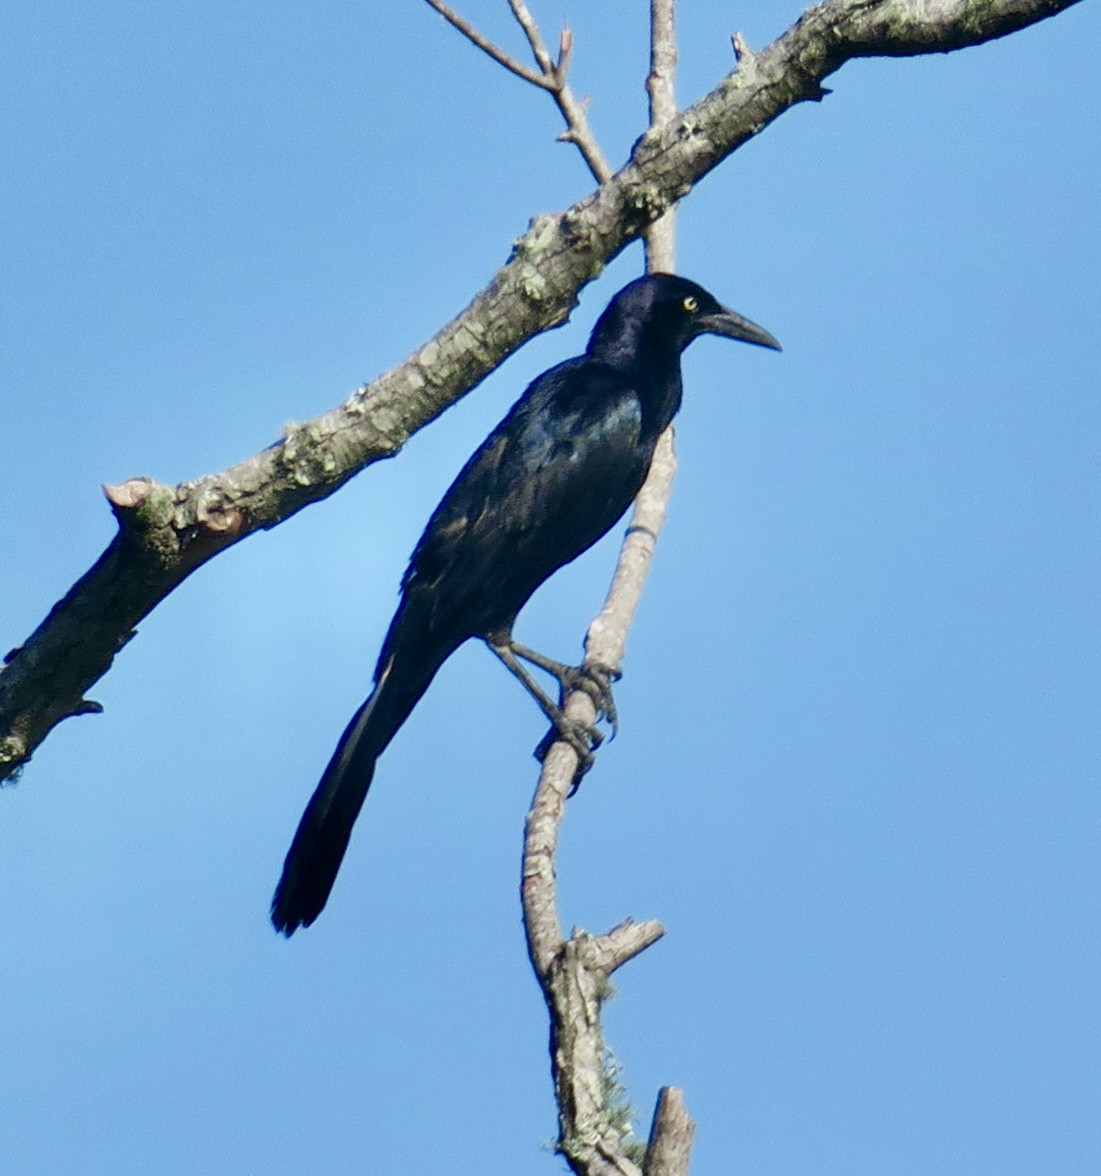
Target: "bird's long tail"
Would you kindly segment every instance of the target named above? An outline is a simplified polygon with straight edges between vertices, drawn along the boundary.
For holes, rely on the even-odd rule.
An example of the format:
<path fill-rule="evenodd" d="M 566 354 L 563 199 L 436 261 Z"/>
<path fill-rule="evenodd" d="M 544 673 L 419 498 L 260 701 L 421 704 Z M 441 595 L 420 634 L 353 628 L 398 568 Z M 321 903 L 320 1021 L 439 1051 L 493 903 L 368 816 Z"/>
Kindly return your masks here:
<path fill-rule="evenodd" d="M 375 762 L 414 708 L 451 649 L 434 657 L 409 659 L 391 656 L 378 675 L 375 689 L 349 723 L 302 817 L 284 863 L 282 875 L 274 893 L 271 909 L 271 921 L 278 931 L 289 937 L 300 927 L 312 925 L 327 902 L 349 842 L 351 832 L 372 781 Z"/>

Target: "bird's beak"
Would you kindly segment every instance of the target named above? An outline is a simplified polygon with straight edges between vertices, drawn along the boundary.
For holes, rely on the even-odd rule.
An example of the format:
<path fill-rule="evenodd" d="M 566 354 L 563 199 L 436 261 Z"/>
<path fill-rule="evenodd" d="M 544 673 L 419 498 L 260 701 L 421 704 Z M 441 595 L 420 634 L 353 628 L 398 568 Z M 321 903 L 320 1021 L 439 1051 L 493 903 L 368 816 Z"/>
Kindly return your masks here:
<path fill-rule="evenodd" d="M 781 345 L 776 338 L 767 331 L 750 320 L 724 307 L 719 313 L 701 316 L 697 321 L 697 333 L 711 333 L 744 341 L 753 344 L 777 350 L 782 350 Z"/>

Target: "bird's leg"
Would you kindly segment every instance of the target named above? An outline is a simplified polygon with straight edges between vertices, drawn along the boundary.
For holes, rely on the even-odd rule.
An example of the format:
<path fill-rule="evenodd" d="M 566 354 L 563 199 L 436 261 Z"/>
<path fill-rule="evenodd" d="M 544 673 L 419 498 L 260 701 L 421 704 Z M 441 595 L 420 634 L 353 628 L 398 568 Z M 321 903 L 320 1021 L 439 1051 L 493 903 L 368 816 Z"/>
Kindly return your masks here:
<path fill-rule="evenodd" d="M 592 766 L 593 752 L 603 741 L 603 736 L 595 729 L 568 719 L 561 705 L 555 704 L 521 663 L 510 640 L 487 639 L 486 643 L 491 650 L 521 683 L 533 698 L 553 725 L 553 737 L 549 734 L 536 748 L 536 757 L 542 761 L 551 744 L 559 739 L 569 744 L 578 756 L 578 767 L 575 779 L 575 787 L 581 776 Z"/>
<path fill-rule="evenodd" d="M 559 662 L 515 641 L 510 638 L 507 645 L 516 656 L 546 671 L 558 681 L 562 692 L 561 703 L 565 702 L 565 695 L 572 690 L 582 690 L 590 696 L 597 711 L 598 719 L 606 719 L 611 727 L 611 738 L 615 737 L 618 730 L 618 715 L 612 691 L 612 684 L 622 676 L 619 670 L 588 661 L 579 667 Z"/>

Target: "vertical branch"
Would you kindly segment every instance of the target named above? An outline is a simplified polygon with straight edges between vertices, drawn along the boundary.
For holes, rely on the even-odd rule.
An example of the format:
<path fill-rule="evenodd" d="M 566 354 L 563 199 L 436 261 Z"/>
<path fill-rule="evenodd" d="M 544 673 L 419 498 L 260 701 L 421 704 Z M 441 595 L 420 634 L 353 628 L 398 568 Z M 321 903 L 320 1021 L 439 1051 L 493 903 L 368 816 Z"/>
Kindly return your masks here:
<path fill-rule="evenodd" d="M 675 91 L 675 72 L 677 61 L 674 0 L 651 0 L 651 43 L 650 70 L 646 84 L 649 97 L 650 126 L 657 127 L 670 123 L 677 114 Z M 675 208 L 671 208 L 650 226 L 645 234 L 647 272 L 675 272 Z"/>
<path fill-rule="evenodd" d="M 688 1114 L 680 1089 L 666 1086 L 659 1092 L 644 1162 L 645 1176 L 688 1176 L 691 1147 L 695 1126 Z M 675 0 L 651 0 L 651 61 L 647 80 L 651 127 L 663 126 L 676 118 L 675 73 L 677 57 L 675 26 Z M 645 543 L 645 562 L 648 568 L 658 532 L 664 521 L 676 466 L 674 430 L 670 425 L 658 443 L 648 476 L 638 497 L 630 534 L 624 545 L 624 558 L 628 557 L 627 544 L 640 549 Z M 648 271 L 676 272 L 675 204 L 651 225 L 646 236 L 646 262 Z M 643 521 L 649 526 L 649 535 L 641 529 Z"/>
<path fill-rule="evenodd" d="M 647 479 L 639 493 L 606 601 L 591 625 L 585 641 L 586 660 L 601 666 L 618 668 L 625 651 L 626 636 L 636 610 L 666 512 L 676 466 L 673 426 L 658 441 Z M 651 0 L 651 38 L 650 71 L 646 80 L 652 128 L 670 122 L 677 113 L 674 84 L 676 59 L 674 0 Z M 647 272 L 675 272 L 675 208 L 671 208 L 649 226 L 645 236 Z"/>
<path fill-rule="evenodd" d="M 644 1150 L 630 1129 L 628 1110 L 617 1100 L 600 1018 L 602 1003 L 610 991 L 609 974 L 665 933 L 657 921 L 623 923 L 604 936 L 594 936 L 578 928 L 564 940 L 557 906 L 556 863 L 558 836 L 578 764 L 575 750 L 560 741 L 549 748 L 526 823 L 522 878 L 522 902 L 529 955 L 546 1000 L 551 1022 L 551 1055 L 559 1117 L 558 1150 L 579 1176 L 687 1176 L 693 1127 L 678 1089 L 667 1087 L 660 1092 L 648 1144 Z M 676 464 L 671 428 L 660 440 L 646 481 L 639 494 L 605 603 L 589 628 L 585 640 L 585 663 L 617 672 L 665 514 Z M 677 114 L 673 83 L 676 58 L 673 0 L 651 0 L 651 67 L 647 82 L 652 126 L 662 125 Z M 675 270 L 674 218 L 671 210 L 651 226 L 647 235 L 647 272 Z M 590 726 L 597 720 L 592 697 L 577 689 L 564 701 L 567 717 Z M 515 15 L 523 4 L 510 0 Z"/>
<path fill-rule="evenodd" d="M 674 1087 L 663 1087 L 658 1096 L 644 1168 L 644 1176 L 684 1176 L 688 1173 L 690 1153 L 696 1126 L 687 1113 L 681 1091 Z"/>

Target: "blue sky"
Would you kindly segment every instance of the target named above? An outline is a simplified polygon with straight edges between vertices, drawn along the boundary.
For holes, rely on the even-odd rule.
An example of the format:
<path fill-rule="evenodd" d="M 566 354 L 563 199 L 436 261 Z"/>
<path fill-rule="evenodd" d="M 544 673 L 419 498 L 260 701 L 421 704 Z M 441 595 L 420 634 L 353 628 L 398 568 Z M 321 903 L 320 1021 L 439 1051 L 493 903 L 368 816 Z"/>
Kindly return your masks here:
<path fill-rule="evenodd" d="M 687 354 L 676 495 L 618 690 L 623 726 L 570 806 L 560 867 L 564 921 L 601 931 L 626 916 L 662 918 L 669 936 L 621 973 L 606 1028 L 645 1122 L 659 1084 L 681 1084 L 699 1127 L 693 1174 L 1096 1173 L 1101 1167 L 1098 864 L 1101 727 L 1101 363 L 1098 359 L 1101 147 L 1095 108 L 1099 7 L 1086 4 L 1006 41 L 946 57 L 853 63 L 834 77 L 829 100 L 793 110 L 698 187 L 681 209 L 679 269 L 782 338 L 783 356 L 708 339 Z M 570 324 L 533 342 L 404 451 L 275 531 L 254 537 L 206 567 L 151 616 L 94 693 L 107 713 L 59 727 L 0 801 L 0 981 L 5 995 L 0 1146 L 7 1171 L 56 1174 L 557 1171 L 543 1006 L 524 955 L 517 896 L 519 842 L 543 723 L 484 649 L 461 650 L 383 759 L 331 905 L 316 926 L 287 944 L 266 923 L 267 901 L 302 806 L 369 678 L 408 553 L 436 500 L 472 449 L 536 373 L 581 348 L 598 310 L 642 265 L 637 245 L 588 288 Z M 139 473 L 172 482 L 225 467 L 407 355 L 483 285 L 534 213 L 563 208 L 591 188 L 547 98 L 493 67 L 422 5 L 76 5 L 48 2 L 9 13 L 0 58 L 4 110 L 0 515 L 0 630 L 6 647 L 20 642 L 109 540 L 113 524 L 97 486 Z M 622 162 L 644 119 L 645 7 L 603 2 L 535 12 L 575 27 L 574 80 L 610 159 Z M 681 101 L 701 96 L 729 66 L 732 19 L 757 47 L 791 24 L 799 9 L 768 3 L 743 14 L 686 2 L 681 11 Z M 610 539 L 553 581 L 520 619 L 520 640 L 570 658 L 603 594 L 615 553 Z M 469 3 L 465 12 L 520 53 L 503 4 Z"/>

